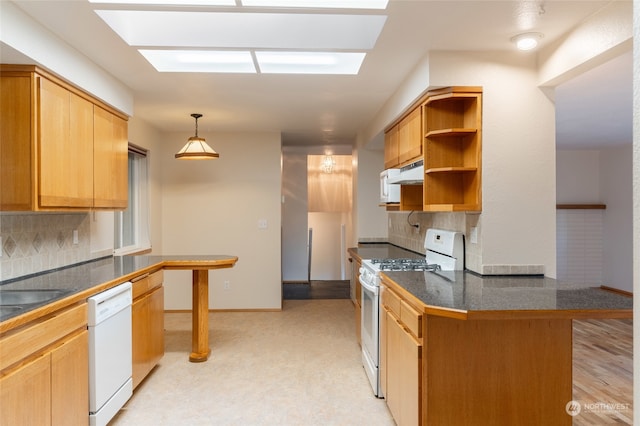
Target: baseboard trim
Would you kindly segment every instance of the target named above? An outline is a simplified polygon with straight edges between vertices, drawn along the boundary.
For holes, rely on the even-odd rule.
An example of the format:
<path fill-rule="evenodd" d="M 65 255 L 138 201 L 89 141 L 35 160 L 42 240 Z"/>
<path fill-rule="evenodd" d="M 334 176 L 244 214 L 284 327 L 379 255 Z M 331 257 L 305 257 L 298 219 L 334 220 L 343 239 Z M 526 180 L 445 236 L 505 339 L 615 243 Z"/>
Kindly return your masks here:
<path fill-rule="evenodd" d="M 210 309 L 207 311 L 211 313 L 222 312 L 281 312 L 283 308 L 257 308 L 253 309 L 241 308 L 239 309 Z M 186 310 L 164 310 L 164 313 L 192 313 L 191 309 Z"/>

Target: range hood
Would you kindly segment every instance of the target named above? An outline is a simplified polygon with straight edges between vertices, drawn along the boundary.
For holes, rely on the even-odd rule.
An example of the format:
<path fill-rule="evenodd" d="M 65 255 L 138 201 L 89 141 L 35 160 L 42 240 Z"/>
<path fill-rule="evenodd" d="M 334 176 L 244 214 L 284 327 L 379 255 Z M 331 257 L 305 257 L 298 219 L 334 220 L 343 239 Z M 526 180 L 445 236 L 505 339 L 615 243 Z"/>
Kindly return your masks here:
<path fill-rule="evenodd" d="M 389 177 L 388 182 L 391 184 L 416 185 L 423 184 L 424 180 L 424 169 L 423 160 L 420 160 L 405 166 L 400 169 L 400 172 L 397 176 Z"/>

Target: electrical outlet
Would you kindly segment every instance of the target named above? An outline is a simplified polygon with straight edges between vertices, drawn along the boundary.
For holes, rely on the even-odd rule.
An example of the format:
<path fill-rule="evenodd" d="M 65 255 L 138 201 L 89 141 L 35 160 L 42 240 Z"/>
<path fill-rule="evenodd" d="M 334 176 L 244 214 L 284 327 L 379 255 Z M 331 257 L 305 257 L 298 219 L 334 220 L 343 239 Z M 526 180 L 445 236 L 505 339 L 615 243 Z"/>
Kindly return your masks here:
<path fill-rule="evenodd" d="M 230 281 L 226 280 L 225 280 L 223 284 L 223 289 L 226 290 L 230 290 Z"/>
<path fill-rule="evenodd" d="M 79 244 L 78 230 L 73 230 L 73 244 L 75 245 Z"/>

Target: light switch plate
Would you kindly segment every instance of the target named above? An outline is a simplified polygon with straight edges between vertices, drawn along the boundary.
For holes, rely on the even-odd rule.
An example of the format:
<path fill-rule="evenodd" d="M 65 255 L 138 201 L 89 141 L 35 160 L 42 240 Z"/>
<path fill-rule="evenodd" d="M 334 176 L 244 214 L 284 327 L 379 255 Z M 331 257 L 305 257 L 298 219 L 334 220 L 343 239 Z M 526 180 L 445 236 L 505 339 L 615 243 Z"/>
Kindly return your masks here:
<path fill-rule="evenodd" d="M 267 229 L 268 227 L 268 223 L 266 219 L 259 219 L 258 222 L 258 229 Z"/>
<path fill-rule="evenodd" d="M 470 242 L 473 244 L 477 244 L 478 242 L 478 232 L 477 227 L 471 227 L 470 232 Z"/>

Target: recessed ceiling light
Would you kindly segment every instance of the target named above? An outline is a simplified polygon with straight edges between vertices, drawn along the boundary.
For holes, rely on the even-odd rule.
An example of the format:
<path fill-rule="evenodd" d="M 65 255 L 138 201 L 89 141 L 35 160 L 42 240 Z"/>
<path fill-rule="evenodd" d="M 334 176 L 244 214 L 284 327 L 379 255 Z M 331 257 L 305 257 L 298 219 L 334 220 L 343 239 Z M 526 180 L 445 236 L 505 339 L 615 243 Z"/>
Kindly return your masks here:
<path fill-rule="evenodd" d="M 517 48 L 524 51 L 533 49 L 538 46 L 538 42 L 543 36 L 543 34 L 535 32 L 526 33 L 520 34 L 511 38 L 511 41 L 515 43 Z"/>
<path fill-rule="evenodd" d="M 389 0 L 241 0 L 242 6 L 271 7 L 311 8 L 337 8 L 360 9 L 386 9 Z"/>
<path fill-rule="evenodd" d="M 321 74 L 344 75 L 354 75 L 358 73 L 362 63 L 366 54 L 362 52 L 288 52 L 266 51 L 255 52 L 259 68 L 261 73 L 276 74 Z"/>
<path fill-rule="evenodd" d="M 250 51 L 222 51 L 200 50 L 170 50 L 140 49 L 139 52 L 160 72 L 191 72 L 214 73 L 255 73 L 256 71 Z"/>

